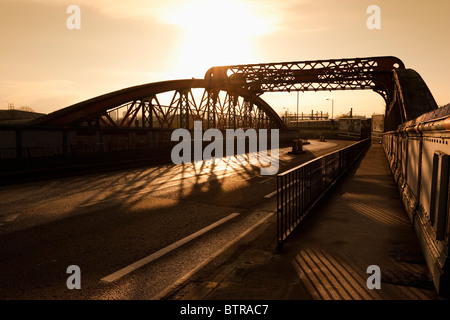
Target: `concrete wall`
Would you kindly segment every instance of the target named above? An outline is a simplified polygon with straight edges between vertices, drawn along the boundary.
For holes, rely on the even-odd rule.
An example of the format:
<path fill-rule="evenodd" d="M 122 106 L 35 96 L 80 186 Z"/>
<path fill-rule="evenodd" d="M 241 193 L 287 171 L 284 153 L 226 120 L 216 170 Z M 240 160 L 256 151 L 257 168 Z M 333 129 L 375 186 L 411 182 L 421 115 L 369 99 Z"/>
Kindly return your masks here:
<path fill-rule="evenodd" d="M 1 126 L 0 131 L 0 171 L 5 172 L 27 169 L 49 168 L 62 165 L 71 165 L 91 163 L 102 161 L 113 161 L 132 160 L 136 158 L 161 158 L 165 156 L 169 157 L 172 144 L 170 140 L 172 130 L 122 129 L 105 129 L 83 128 L 73 129 L 51 128 L 38 128 L 22 126 Z"/>
<path fill-rule="evenodd" d="M 2 126 L 0 130 L 0 171 L 15 170 L 25 168 L 36 168 L 44 166 L 49 167 L 60 165 L 68 165 L 80 163 L 86 163 L 90 161 L 121 160 L 133 159 L 137 157 L 148 158 L 161 158 L 166 157 L 170 160 L 170 150 L 179 142 L 171 140 L 172 130 L 168 129 L 118 128 L 109 129 L 87 128 L 68 129 L 44 128 L 37 128 L 22 126 Z M 292 140 L 300 138 L 298 130 L 290 130 L 286 131 L 279 131 L 280 136 L 280 146 L 291 146 Z"/>
<path fill-rule="evenodd" d="M 371 138 L 373 143 L 377 143 L 381 141 L 382 141 L 383 137 L 384 127 L 384 115 L 373 115 L 372 117 L 371 130 Z"/>
<path fill-rule="evenodd" d="M 441 294 L 446 296 L 450 295 L 450 269 L 449 246 L 450 221 L 449 198 L 449 173 L 448 169 L 450 150 L 450 110 L 448 110 L 447 117 L 441 115 L 434 120 L 426 117 L 426 121 L 416 119 L 401 126 L 398 130 L 385 133 L 383 137 L 383 145 L 392 171 L 400 191 L 409 218 L 418 236 L 428 265 L 432 274 L 437 291 Z"/>
<path fill-rule="evenodd" d="M 384 132 L 384 115 L 373 115 L 372 118 L 372 130 L 373 132 L 382 133 Z"/>

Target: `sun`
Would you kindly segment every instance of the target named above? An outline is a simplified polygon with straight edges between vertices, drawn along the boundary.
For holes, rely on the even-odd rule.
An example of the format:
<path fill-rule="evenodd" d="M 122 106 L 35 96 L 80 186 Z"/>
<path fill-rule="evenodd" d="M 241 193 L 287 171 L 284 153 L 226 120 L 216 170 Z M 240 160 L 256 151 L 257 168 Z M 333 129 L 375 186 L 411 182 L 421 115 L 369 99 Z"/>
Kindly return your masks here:
<path fill-rule="evenodd" d="M 183 72 L 193 75 L 203 74 L 210 66 L 248 63 L 254 61 L 255 52 L 254 44 L 257 37 L 271 32 L 272 24 L 256 6 L 256 2 L 252 1 L 224 0 L 188 0 L 171 12 L 170 23 L 179 26 L 183 35 L 179 48 L 178 63 Z"/>

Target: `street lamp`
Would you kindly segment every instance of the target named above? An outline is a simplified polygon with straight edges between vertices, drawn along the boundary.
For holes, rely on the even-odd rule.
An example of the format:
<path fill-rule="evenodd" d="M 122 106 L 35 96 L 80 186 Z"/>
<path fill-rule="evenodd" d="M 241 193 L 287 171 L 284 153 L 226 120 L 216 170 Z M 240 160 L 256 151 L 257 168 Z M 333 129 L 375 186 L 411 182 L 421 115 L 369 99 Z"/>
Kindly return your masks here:
<path fill-rule="evenodd" d="M 333 119 L 333 115 L 334 105 L 334 99 L 325 99 L 327 100 L 331 100 L 332 102 L 332 112 L 331 119 Z"/>
<path fill-rule="evenodd" d="M 289 108 L 287 107 L 283 107 L 283 110 L 287 110 L 285 112 L 285 122 L 287 126 L 288 124 L 288 114 Z"/>

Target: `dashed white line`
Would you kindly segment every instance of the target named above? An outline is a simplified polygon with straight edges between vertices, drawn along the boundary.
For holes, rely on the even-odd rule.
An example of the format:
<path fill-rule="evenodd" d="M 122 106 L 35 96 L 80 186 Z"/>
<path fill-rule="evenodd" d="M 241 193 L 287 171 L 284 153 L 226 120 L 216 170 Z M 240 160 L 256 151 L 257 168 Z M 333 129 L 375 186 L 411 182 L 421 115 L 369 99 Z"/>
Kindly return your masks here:
<path fill-rule="evenodd" d="M 275 213 L 271 212 L 267 214 L 255 224 L 249 228 L 218 251 L 214 254 L 202 262 L 189 272 L 180 278 L 171 285 L 150 299 L 151 300 L 158 300 L 162 299 L 176 288 L 180 286 L 197 272 L 200 270 L 211 261 L 220 255 L 249 234 L 254 230 L 267 221 Z"/>
<path fill-rule="evenodd" d="M 12 222 L 18 217 L 22 214 L 20 213 L 15 213 L 17 214 L 12 214 L 8 216 L 4 219 L 4 222 Z"/>
<path fill-rule="evenodd" d="M 275 195 L 277 194 L 277 190 L 274 191 L 264 196 L 264 198 L 270 198 Z"/>
<path fill-rule="evenodd" d="M 291 186 L 297 183 L 299 183 L 299 180 L 297 180 L 290 182 L 290 183 L 283 187 L 278 190 L 282 190 L 286 189 Z M 270 193 L 263 197 L 266 198 L 270 198 L 276 194 L 277 194 L 277 190 L 274 191 Z"/>
<path fill-rule="evenodd" d="M 260 184 L 266 183 L 266 182 L 274 180 L 272 179 L 274 178 L 270 178 L 257 182 Z"/>
<path fill-rule="evenodd" d="M 138 191 L 134 193 L 129 193 L 121 195 L 114 196 L 113 198 L 95 201 L 80 205 L 78 207 L 82 208 L 99 204 L 116 200 L 120 198 L 128 197 L 154 192 L 173 187 L 180 187 L 182 182 L 178 182 L 176 183 L 170 184 L 152 188 L 146 188 Z M 225 175 L 208 178 L 209 179 L 198 183 L 204 183 L 209 182 L 227 177 L 228 176 L 232 174 L 227 174 Z M 170 181 L 176 181 L 174 180 L 167 180 Z"/>
<path fill-rule="evenodd" d="M 186 237 L 156 252 L 144 258 L 101 279 L 101 281 L 110 283 L 115 281 L 137 269 L 157 259 L 171 251 L 202 235 L 207 232 L 232 219 L 239 215 L 239 213 L 232 213 L 226 217 Z"/>

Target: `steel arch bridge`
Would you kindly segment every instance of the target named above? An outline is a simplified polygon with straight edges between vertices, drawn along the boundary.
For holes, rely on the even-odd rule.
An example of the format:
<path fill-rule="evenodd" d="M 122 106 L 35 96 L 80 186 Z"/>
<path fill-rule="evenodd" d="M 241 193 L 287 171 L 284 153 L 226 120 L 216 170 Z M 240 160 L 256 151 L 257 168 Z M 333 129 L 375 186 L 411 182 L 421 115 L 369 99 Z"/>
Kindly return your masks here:
<path fill-rule="evenodd" d="M 57 111 L 38 119 L 35 124 L 58 126 L 120 127 L 127 128 L 133 127 L 154 128 L 192 128 L 193 122 L 198 120 L 206 122 L 208 128 L 277 128 L 284 129 L 285 125 L 278 115 L 263 99 L 247 90 L 223 83 L 207 81 L 203 79 L 193 79 L 189 80 L 176 80 L 152 83 L 128 88 L 110 93 L 84 101 Z"/>
<path fill-rule="evenodd" d="M 278 128 L 283 130 L 287 127 L 276 112 L 260 96 L 266 92 L 314 91 L 349 90 L 372 90 L 382 96 L 386 103 L 385 122 L 385 129 L 390 130 L 395 129 L 400 124 L 415 118 L 426 112 L 437 109 L 437 105 L 425 83 L 418 73 L 411 69 L 406 69 L 403 62 L 398 58 L 390 56 L 377 57 L 272 63 L 212 67 L 206 73 L 204 79 L 176 80 L 152 83 L 128 88 L 113 92 L 87 100 L 49 114 L 36 120 L 32 124 L 50 126 L 148 128 L 192 128 L 194 121 L 204 121 L 204 128 Z"/>

